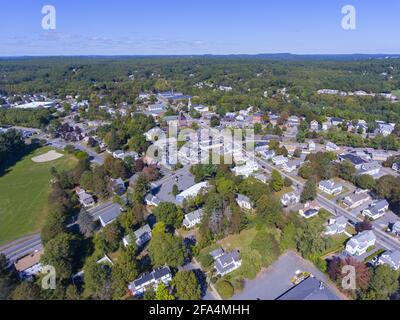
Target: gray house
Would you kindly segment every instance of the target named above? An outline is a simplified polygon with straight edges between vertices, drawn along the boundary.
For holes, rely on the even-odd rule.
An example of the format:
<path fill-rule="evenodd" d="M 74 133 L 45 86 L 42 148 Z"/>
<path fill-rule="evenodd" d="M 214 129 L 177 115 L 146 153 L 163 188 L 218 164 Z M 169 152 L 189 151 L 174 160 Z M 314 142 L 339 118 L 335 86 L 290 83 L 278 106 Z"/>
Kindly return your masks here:
<path fill-rule="evenodd" d="M 184 219 L 183 222 L 183 226 L 189 229 L 200 223 L 202 218 L 203 213 L 202 209 L 200 209 L 193 212 L 186 214 Z"/>
<path fill-rule="evenodd" d="M 101 225 L 104 227 L 109 224 L 116 220 L 121 213 L 122 212 L 122 208 L 117 204 L 113 204 L 110 208 L 107 209 L 107 211 L 100 215 L 99 218 Z"/>
<path fill-rule="evenodd" d="M 237 250 L 227 253 L 222 249 L 217 249 L 210 253 L 210 254 L 214 259 L 214 268 L 217 274 L 218 275 L 223 276 L 227 274 L 232 272 L 240 267 L 242 262 L 240 256 L 240 252 Z"/>
<path fill-rule="evenodd" d="M 324 283 L 313 277 L 309 277 L 276 299 L 277 300 L 295 300 L 299 301 L 304 300 L 340 300 L 340 298 L 331 291 Z"/>
<path fill-rule="evenodd" d="M 147 288 L 152 287 L 156 288 L 159 283 L 163 283 L 167 286 L 172 279 L 172 273 L 168 266 L 161 268 L 155 270 L 150 273 L 145 273 L 128 285 L 128 287 L 133 296 L 141 296 L 146 292 Z"/>
<path fill-rule="evenodd" d="M 374 220 L 376 220 L 380 218 L 385 215 L 386 212 L 389 208 L 389 204 L 385 199 L 374 202 L 368 208 L 362 211 L 362 214 Z"/>
<path fill-rule="evenodd" d="M 142 246 L 151 239 L 152 235 L 152 231 L 149 225 L 147 223 L 146 225 L 140 228 L 134 232 L 135 244 L 136 242 L 137 247 L 141 247 Z M 128 235 L 123 238 L 123 242 L 125 246 L 128 246 L 132 241 L 131 237 Z"/>

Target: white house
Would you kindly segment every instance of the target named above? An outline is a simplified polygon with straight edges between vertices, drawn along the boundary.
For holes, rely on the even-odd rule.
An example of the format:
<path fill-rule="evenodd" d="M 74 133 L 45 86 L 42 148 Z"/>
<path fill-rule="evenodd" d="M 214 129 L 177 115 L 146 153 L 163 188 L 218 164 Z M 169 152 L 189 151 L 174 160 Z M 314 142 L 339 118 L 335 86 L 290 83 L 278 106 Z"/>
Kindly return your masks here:
<path fill-rule="evenodd" d="M 301 166 L 301 161 L 299 160 L 290 160 L 282 165 L 282 168 L 285 172 L 290 173 L 294 171 Z"/>
<path fill-rule="evenodd" d="M 324 192 L 330 195 L 340 194 L 343 190 L 343 186 L 342 185 L 331 180 L 324 180 L 319 183 L 319 189 Z"/>
<path fill-rule="evenodd" d="M 206 190 L 207 189 L 209 185 L 208 182 L 201 182 L 185 190 L 181 193 L 176 196 L 176 201 L 179 203 L 183 203 L 184 200 L 188 198 L 197 196 L 202 190 Z"/>
<path fill-rule="evenodd" d="M 347 222 L 346 218 L 345 218 L 342 216 L 341 216 L 334 219 L 330 219 L 326 228 L 325 235 L 333 235 L 340 234 L 344 233 L 346 228 Z"/>
<path fill-rule="evenodd" d="M 150 273 L 145 273 L 128 285 L 128 288 L 133 296 L 140 296 L 144 294 L 149 287 L 156 289 L 159 283 L 163 283 L 167 286 L 172 280 L 172 274 L 168 266 L 154 270 Z"/>
<path fill-rule="evenodd" d="M 187 228 L 188 229 L 192 228 L 197 225 L 201 223 L 201 218 L 202 220 L 203 213 L 202 209 L 199 209 L 195 211 L 187 214 L 186 214 L 183 221 L 183 226 Z"/>
<path fill-rule="evenodd" d="M 312 152 L 316 150 L 316 145 L 314 141 L 309 141 L 307 146 L 308 150 L 308 151 Z"/>
<path fill-rule="evenodd" d="M 389 265 L 392 269 L 396 271 L 400 269 L 400 251 L 396 251 L 392 252 L 393 251 L 387 251 L 380 255 L 380 256 L 377 261 L 377 265 Z"/>
<path fill-rule="evenodd" d="M 227 253 L 222 249 L 218 249 L 213 251 L 209 254 L 214 258 L 214 268 L 216 272 L 217 275 L 224 276 L 229 273 L 230 273 L 239 268 L 240 268 L 242 262 L 239 251 L 237 250 Z"/>
<path fill-rule="evenodd" d="M 314 200 L 315 201 L 310 201 L 305 204 L 303 208 L 299 210 L 299 214 L 304 217 L 304 218 L 309 219 L 319 214 L 319 212 L 321 208 L 318 202 Z"/>
<path fill-rule="evenodd" d="M 400 173 L 400 161 L 398 161 L 394 163 L 392 167 L 393 170 Z"/>
<path fill-rule="evenodd" d="M 166 110 L 167 109 L 164 104 L 160 103 L 155 103 L 157 104 L 152 104 L 148 106 L 148 111 L 151 112 L 161 112 Z"/>
<path fill-rule="evenodd" d="M 145 197 L 145 201 L 146 205 L 151 206 L 157 207 L 161 202 L 158 197 L 154 196 L 154 195 L 150 193 Z"/>
<path fill-rule="evenodd" d="M 384 135 L 382 136 L 387 136 L 391 134 L 395 129 L 395 126 L 392 124 L 382 123 L 378 123 L 379 127 L 378 129 L 378 133 Z"/>
<path fill-rule="evenodd" d="M 332 151 L 337 152 L 335 151 L 340 151 L 340 147 L 339 147 L 335 144 L 331 142 L 327 142 L 326 147 L 326 151 Z"/>
<path fill-rule="evenodd" d="M 117 150 L 113 152 L 112 155 L 114 158 L 122 160 L 124 159 L 125 155 L 124 151 L 120 150 Z"/>
<path fill-rule="evenodd" d="M 375 161 L 374 161 L 363 164 L 361 167 L 358 171 L 357 174 L 360 175 L 369 175 L 374 176 L 379 174 L 381 169 L 381 167 L 379 163 Z"/>
<path fill-rule="evenodd" d="M 319 125 L 318 121 L 314 120 L 310 122 L 310 131 L 318 131 L 319 129 Z"/>
<path fill-rule="evenodd" d="M 371 199 L 370 195 L 366 192 L 362 193 L 354 193 L 345 197 L 342 202 L 344 205 L 351 209 L 354 209 L 360 206 L 364 203 L 371 200 Z"/>
<path fill-rule="evenodd" d="M 261 151 L 260 153 L 263 158 L 267 160 L 274 158 L 276 154 L 274 150 L 269 150 L 265 151 Z"/>
<path fill-rule="evenodd" d="M 26 279 L 30 279 L 35 276 L 41 273 L 42 269 L 42 264 L 40 263 L 40 259 L 44 252 L 44 250 L 42 249 L 26 256 L 18 260 L 14 263 L 14 266 L 19 275 L 22 280 Z"/>
<path fill-rule="evenodd" d="M 240 207 L 244 209 L 251 210 L 252 208 L 251 199 L 246 196 L 239 194 L 238 194 L 236 198 L 236 201 L 239 206 Z"/>
<path fill-rule="evenodd" d="M 347 243 L 346 246 L 346 251 L 351 255 L 359 256 L 362 255 L 367 252 L 367 249 L 375 245 L 376 239 L 376 237 L 373 231 L 364 231 L 351 238 Z"/>
<path fill-rule="evenodd" d="M 286 163 L 290 160 L 282 155 L 278 155 L 280 156 L 276 156 L 272 158 L 272 160 L 273 164 L 277 166 L 282 165 L 285 163 Z"/>
<path fill-rule="evenodd" d="M 83 189 L 79 187 L 77 187 L 75 191 L 78 196 L 78 200 L 83 207 L 87 208 L 91 207 L 95 205 L 95 201 L 93 197 L 93 196 L 88 193 Z"/>
<path fill-rule="evenodd" d="M 362 215 L 366 216 L 374 220 L 376 220 L 384 216 L 386 212 L 389 208 L 389 203 L 384 199 L 382 200 L 376 201 L 373 203 L 366 209 L 362 211 Z"/>
<path fill-rule="evenodd" d="M 134 232 L 135 244 L 136 242 L 137 247 L 141 247 L 142 246 L 150 240 L 152 236 L 152 231 L 149 225 L 147 223 L 146 225 L 140 228 Z M 124 246 L 128 246 L 132 241 L 131 237 L 128 235 L 123 238 L 123 242 Z"/>
<path fill-rule="evenodd" d="M 255 172 L 259 170 L 259 166 L 257 162 L 255 161 L 247 161 L 246 164 L 238 166 L 235 166 L 231 171 L 235 173 L 236 176 L 243 176 L 248 177 Z"/>
<path fill-rule="evenodd" d="M 400 236 L 400 221 L 396 221 L 392 226 L 391 228 L 391 232 L 396 235 L 399 236 Z"/>
<path fill-rule="evenodd" d="M 300 202 L 300 195 L 294 192 L 290 192 L 292 193 L 287 193 L 282 196 L 281 201 L 282 205 L 286 207 L 296 204 Z"/>

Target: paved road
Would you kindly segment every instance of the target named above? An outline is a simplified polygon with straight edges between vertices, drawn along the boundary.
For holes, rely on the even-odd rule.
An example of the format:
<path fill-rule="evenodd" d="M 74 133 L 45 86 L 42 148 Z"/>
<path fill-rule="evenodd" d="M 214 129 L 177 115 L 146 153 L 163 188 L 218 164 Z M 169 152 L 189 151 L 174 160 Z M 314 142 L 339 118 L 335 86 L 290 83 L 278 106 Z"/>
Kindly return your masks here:
<path fill-rule="evenodd" d="M 280 257 L 270 268 L 258 275 L 256 279 L 250 280 L 246 280 L 244 288 L 242 292 L 234 296 L 231 300 L 254 300 L 258 299 L 263 300 L 274 300 L 286 292 L 294 286 L 291 282 L 292 277 L 294 277 L 297 271 L 306 272 L 310 273 L 319 280 L 325 283 L 338 299 L 346 299 L 331 282 L 326 275 L 321 272 L 310 262 L 302 258 L 294 252 L 288 252 Z"/>
<path fill-rule="evenodd" d="M 318 194 L 317 199 L 320 204 L 326 209 L 336 216 L 338 215 L 342 215 L 346 218 L 350 220 L 357 220 L 361 222 L 363 219 L 355 217 L 352 213 L 344 209 L 331 200 L 320 194 Z M 389 250 L 400 250 L 400 242 L 396 239 L 393 238 L 375 226 L 374 225 L 373 230 L 377 237 L 377 242 L 381 244 L 384 247 Z M 304 183 L 294 178 L 279 170 L 279 168 L 274 167 L 270 164 L 264 160 L 257 158 L 257 161 L 267 168 L 274 169 L 278 170 L 283 176 L 291 179 L 294 183 L 304 187 Z"/>
<path fill-rule="evenodd" d="M 322 206 L 336 216 L 341 215 L 350 220 L 354 220 L 363 221 L 359 218 L 356 218 L 349 212 L 338 205 L 334 202 L 322 195 L 318 195 L 317 199 Z M 384 232 L 379 228 L 374 225 L 373 230 L 377 238 L 377 242 L 383 246 L 386 249 L 394 251 L 395 250 L 400 250 L 400 241 L 392 237 Z M 281 175 L 288 178 L 293 181 L 294 184 L 304 187 L 304 183 L 282 171 L 281 169 L 272 165 L 265 160 L 255 156 L 254 152 L 250 152 L 244 149 L 242 144 L 239 146 L 236 142 L 236 147 L 242 148 L 243 153 L 248 157 L 256 160 L 262 167 L 267 168 L 271 170 L 275 169 L 279 171 Z M 201 127 L 208 130 L 213 129 L 208 126 L 204 124 L 200 124 Z M 220 137 L 223 137 L 221 133 Z"/>
<path fill-rule="evenodd" d="M 49 144 L 50 145 L 54 147 L 59 149 L 63 149 L 68 145 L 73 145 L 75 148 L 88 153 L 92 160 L 91 161 L 99 165 L 101 165 L 104 163 L 104 159 L 105 155 L 96 153 L 95 151 L 79 142 L 66 142 L 58 138 L 59 139 L 49 139 L 47 140 Z"/>

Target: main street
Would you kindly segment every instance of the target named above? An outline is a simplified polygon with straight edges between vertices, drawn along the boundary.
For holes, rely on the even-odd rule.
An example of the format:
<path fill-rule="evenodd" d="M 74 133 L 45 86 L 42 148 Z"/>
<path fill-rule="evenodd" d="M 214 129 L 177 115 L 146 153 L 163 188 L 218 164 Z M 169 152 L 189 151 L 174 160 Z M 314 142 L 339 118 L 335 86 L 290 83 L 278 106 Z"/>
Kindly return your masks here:
<path fill-rule="evenodd" d="M 269 163 L 265 160 L 259 157 L 255 156 L 254 152 L 245 150 L 242 143 L 240 145 L 236 142 L 234 142 L 236 148 L 241 148 L 243 152 L 248 158 L 253 159 L 262 167 L 271 171 L 276 169 L 284 177 L 286 177 L 292 181 L 294 185 L 304 187 L 305 183 L 289 175 L 278 168 Z M 356 220 L 360 222 L 363 220 L 359 217 L 356 217 L 346 210 L 341 207 L 333 201 L 318 193 L 317 199 L 322 206 L 331 213 L 335 216 L 342 215 L 350 221 Z M 400 250 L 400 241 L 392 237 L 388 234 L 375 225 L 373 225 L 373 230 L 377 238 L 377 242 L 385 248 L 392 251 L 396 250 Z M 198 123 L 202 128 L 215 131 L 207 125 L 203 123 Z M 222 133 L 218 137 L 223 138 Z"/>

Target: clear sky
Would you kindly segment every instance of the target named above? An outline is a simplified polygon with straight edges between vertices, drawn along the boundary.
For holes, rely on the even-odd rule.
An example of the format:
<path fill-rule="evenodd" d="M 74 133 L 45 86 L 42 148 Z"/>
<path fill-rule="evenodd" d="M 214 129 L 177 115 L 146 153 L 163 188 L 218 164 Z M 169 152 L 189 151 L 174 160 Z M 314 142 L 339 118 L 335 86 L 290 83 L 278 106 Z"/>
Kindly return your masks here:
<path fill-rule="evenodd" d="M 400 53 L 400 0 L 182 0 L 2 0 L 0 7 L 0 56 L 31 55 L 85 55 L 96 54 L 107 55 L 172 54 L 236 54 L 277 53 L 286 52 L 302 54 L 367 53 Z M 341 25 L 343 5 L 353 5 L 356 9 L 356 30 L 344 30 Z M 42 30 L 42 10 L 43 5 L 53 5 L 56 9 L 56 30 Z"/>

